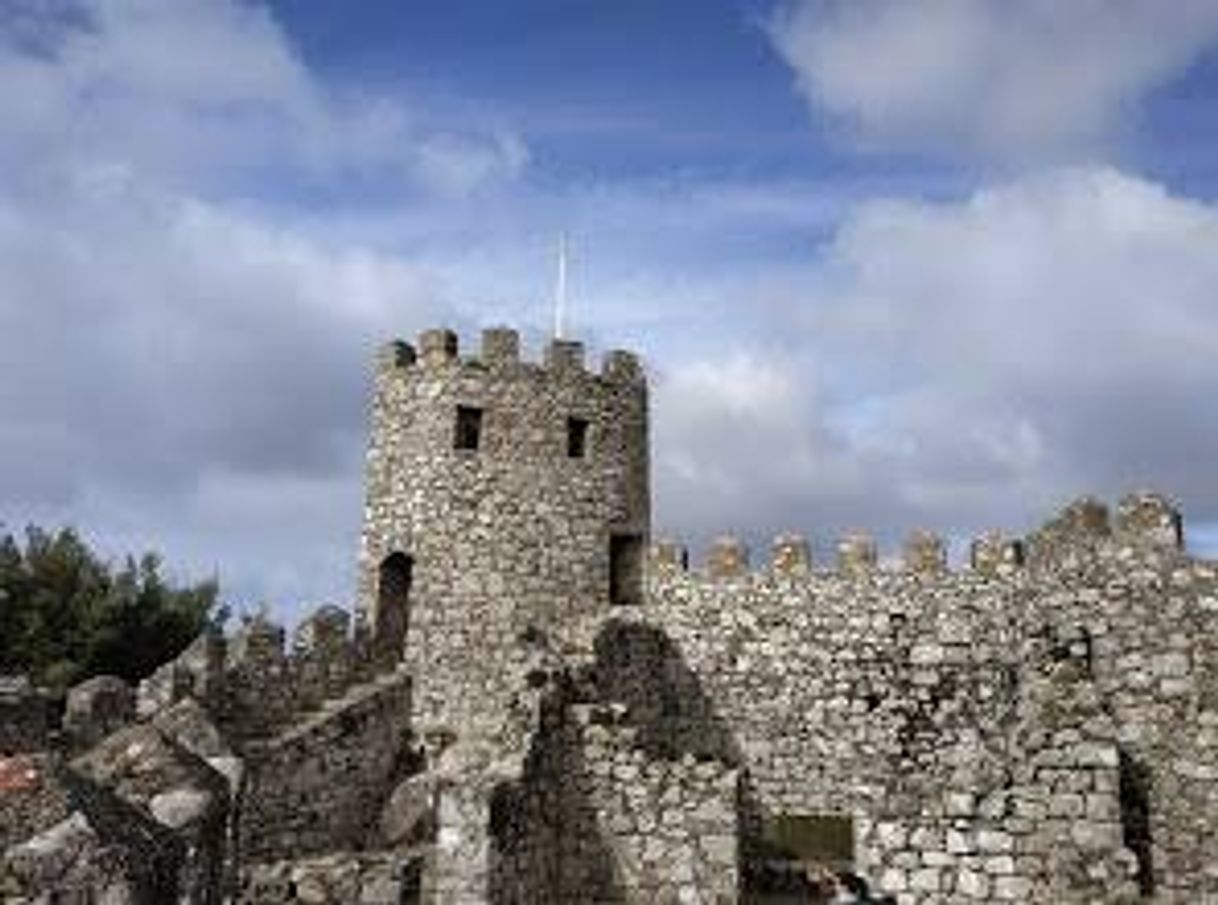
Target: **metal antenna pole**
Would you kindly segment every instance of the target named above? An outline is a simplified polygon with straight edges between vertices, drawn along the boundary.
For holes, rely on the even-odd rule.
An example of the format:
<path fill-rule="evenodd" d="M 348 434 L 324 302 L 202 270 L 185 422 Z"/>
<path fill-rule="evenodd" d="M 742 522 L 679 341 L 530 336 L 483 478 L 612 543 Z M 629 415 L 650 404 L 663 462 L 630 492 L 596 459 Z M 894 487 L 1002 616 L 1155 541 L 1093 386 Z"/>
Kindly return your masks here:
<path fill-rule="evenodd" d="M 567 289 L 567 264 L 568 244 L 567 235 L 564 231 L 559 237 L 557 276 L 555 295 L 555 306 L 554 339 L 563 339 Z"/>

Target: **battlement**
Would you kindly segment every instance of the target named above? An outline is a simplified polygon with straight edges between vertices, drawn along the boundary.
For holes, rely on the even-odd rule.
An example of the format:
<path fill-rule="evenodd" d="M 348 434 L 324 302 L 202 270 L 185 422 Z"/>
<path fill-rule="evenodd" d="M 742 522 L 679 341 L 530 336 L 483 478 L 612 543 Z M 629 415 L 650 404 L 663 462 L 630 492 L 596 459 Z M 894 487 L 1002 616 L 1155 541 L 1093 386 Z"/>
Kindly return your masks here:
<path fill-rule="evenodd" d="M 713 541 L 697 574 L 714 581 L 744 580 L 751 577 L 797 579 L 829 575 L 851 578 L 864 578 L 870 575 L 903 573 L 933 577 L 948 572 L 945 545 L 942 537 L 919 529 L 908 536 L 903 546 L 903 557 L 897 566 L 881 564 L 875 539 L 865 532 L 848 532 L 836 542 L 836 562 L 822 566 L 815 562 L 809 540 L 799 533 L 785 532 L 775 537 L 770 547 L 767 563 L 754 571 L 750 562 L 750 551 L 742 539 L 729 535 L 720 536 Z M 653 571 L 661 574 L 690 573 L 688 552 L 680 542 L 668 538 L 658 540 L 650 547 L 649 562 Z"/>
<path fill-rule="evenodd" d="M 481 370 L 493 375 L 522 368 L 543 372 L 556 377 L 596 377 L 610 384 L 629 384 L 643 381 L 645 376 L 641 362 L 635 354 L 625 350 L 615 349 L 605 353 L 598 372 L 589 370 L 585 362 L 585 349 L 582 342 L 564 339 L 552 339 L 546 345 L 538 362 L 531 362 L 522 358 L 520 337 L 517 331 L 506 327 L 492 327 L 483 330 L 479 352 L 463 357 L 460 353 L 460 339 L 454 331 L 444 328 L 426 330 L 419 334 L 416 346 L 398 338 L 383 344 L 377 355 L 378 370 L 382 373 L 417 376 L 448 372 L 454 369 L 468 371 Z"/>
<path fill-rule="evenodd" d="M 1116 550 L 1152 552 L 1162 554 L 1181 554 L 1184 549 L 1183 519 L 1177 505 L 1162 495 L 1150 491 L 1140 490 L 1128 494 L 1118 502 L 1115 519 L 1106 503 L 1089 496 L 1081 497 L 1067 504 L 1058 515 L 1030 534 L 1025 540 L 1026 558 L 1029 567 L 1040 570 L 1071 570 L 1085 564 L 1101 552 Z"/>
<path fill-rule="evenodd" d="M 1027 569 L 1063 568 L 1078 564 L 1079 557 L 1126 557 L 1140 553 L 1180 553 L 1183 549 L 1182 519 L 1177 507 L 1160 494 L 1139 490 L 1120 499 L 1114 518 L 1105 503 L 1088 496 L 1067 503 L 1053 518 L 1024 538 L 1012 537 L 997 531 L 985 531 L 967 544 L 967 561 L 956 566 L 949 564 L 946 539 L 933 532 L 917 528 L 906 536 L 896 557 L 881 558 L 875 539 L 866 532 L 850 531 L 835 541 L 836 561 L 817 564 L 807 537 L 786 531 L 774 537 L 766 564 L 752 567 L 748 546 L 738 537 L 723 534 L 712 541 L 700 565 L 691 569 L 689 551 L 680 541 L 670 538 L 657 539 L 649 549 L 648 564 L 654 576 L 686 575 L 715 582 L 810 578 L 866 579 L 871 576 L 905 575 L 930 580 L 961 575 L 995 580 L 1012 577 Z"/>
<path fill-rule="evenodd" d="M 289 636 L 283 627 L 260 614 L 248 619 L 228 638 L 213 632 L 204 633 L 176 659 L 162 666 L 139 686 L 138 713 L 144 719 L 188 696 L 210 704 L 236 738 L 267 737 L 293 720 L 344 694 L 348 689 L 368 679 L 379 667 L 371 658 L 366 639 L 352 633 L 350 613 L 338 607 L 324 604 L 305 617 Z"/>

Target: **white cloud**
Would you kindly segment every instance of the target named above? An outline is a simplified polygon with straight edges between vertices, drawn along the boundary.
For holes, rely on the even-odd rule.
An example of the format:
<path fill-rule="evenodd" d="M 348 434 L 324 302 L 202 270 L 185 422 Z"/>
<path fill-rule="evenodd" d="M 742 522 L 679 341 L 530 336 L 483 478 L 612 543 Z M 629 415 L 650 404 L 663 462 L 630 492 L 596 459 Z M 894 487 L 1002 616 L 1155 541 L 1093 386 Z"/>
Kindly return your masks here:
<path fill-rule="evenodd" d="M 0 161 L 36 168 L 46 179 L 55 180 L 64 159 L 115 162 L 132 167 L 144 177 L 192 188 L 218 183 L 334 179 L 357 171 L 373 171 L 392 191 L 394 179 L 408 186 L 447 193 L 471 190 L 496 179 L 517 176 L 528 161 L 522 139 L 503 129 L 434 133 L 422 124 L 420 113 L 390 98 L 329 86 L 314 78 L 265 7 L 236 0 L 183 0 L 171 4 L 152 0 L 66 0 L 27 7 L 27 14 L 0 23 L 0 118 L 6 126 Z M 464 178 L 458 186 L 450 176 L 457 170 Z"/>
<path fill-rule="evenodd" d="M 730 527 L 758 537 L 785 528 L 1019 525 L 1063 496 L 1153 483 L 1184 496 L 1193 517 L 1218 519 L 1207 467 L 1218 447 L 1212 401 L 1218 211 L 1114 170 L 1069 170 L 999 186 L 957 203 L 859 202 L 857 185 L 687 183 L 589 185 L 544 194 L 519 183 L 529 150 L 507 131 L 419 127 L 405 107 L 319 85 L 262 7 L 219 0 L 187 0 L 172 7 L 146 0 L 90 0 L 70 16 L 0 23 L 0 167 L 0 410 L 0 520 L 71 520 L 104 535 L 113 550 L 148 544 L 279 604 L 348 588 L 359 510 L 366 367 L 373 342 L 441 321 L 462 323 L 451 298 L 472 299 L 473 317 L 543 322 L 552 264 L 552 238 L 562 226 L 576 233 L 575 310 L 578 327 L 594 342 L 599 330 L 653 353 L 658 524 L 703 535 Z M 339 185 L 354 171 L 375 186 L 391 172 L 433 192 L 418 204 L 291 215 L 246 197 L 230 181 L 280 189 L 279 178 Z M 794 260 L 792 235 L 829 240 L 820 259 Z M 480 190 L 503 183 L 516 185 L 504 198 Z"/>
<path fill-rule="evenodd" d="M 1095 150 L 1098 144 L 1112 139 L 1135 114 L 1138 100 L 1176 75 L 1218 41 L 1218 4 L 1210 0 L 1068 0 L 789 0 L 771 20 L 769 32 L 777 49 L 795 73 L 798 88 L 815 112 L 838 118 L 865 143 L 976 152 L 1005 159 Z"/>
<path fill-rule="evenodd" d="M 1156 184 L 1110 169 L 1069 169 L 1011 181 L 953 203 L 875 202 L 858 207 L 805 276 L 801 303 L 781 309 L 770 351 L 756 349 L 749 358 L 682 366 L 657 390 L 657 475 L 663 523 L 703 536 L 707 526 L 735 527 L 759 537 L 787 526 L 831 533 L 859 524 L 892 532 L 920 523 L 947 532 L 970 532 L 984 527 L 1027 528 L 1066 499 L 1087 491 L 1113 497 L 1147 484 L 1181 498 L 1195 523 L 1218 520 L 1212 469 L 1218 454 L 1218 421 L 1213 390 L 1218 364 L 1218 314 L 1212 288 L 1218 284 L 1218 206 L 1173 196 Z"/>
<path fill-rule="evenodd" d="M 493 142 L 453 134 L 440 134 L 430 137 L 419 144 L 415 152 L 415 170 L 425 183 L 445 195 L 458 197 L 468 195 L 482 185 L 513 180 L 521 174 L 529 162 L 528 148 L 514 135 L 501 133 L 493 136 Z"/>
<path fill-rule="evenodd" d="M 285 594 L 277 602 L 305 593 L 336 592 L 348 570 L 317 569 L 317 563 L 346 562 L 352 555 L 359 502 L 367 370 L 375 343 L 450 318 L 442 289 L 426 271 L 382 254 L 313 239 L 221 207 L 129 185 L 97 195 L 71 195 L 33 211 L 0 204 L 0 373 L 7 390 L 0 392 L 0 519 L 12 526 L 30 518 L 78 523 L 116 545 L 131 537 L 166 551 L 172 562 L 219 568 L 229 591 Z M 255 519 L 231 502 L 254 486 L 273 487 L 277 502 Z M 327 518 L 298 518 L 292 514 L 325 509 Z M 216 518 L 216 499 L 224 500 L 230 516 Z M 319 504 L 337 497 L 340 486 L 346 507 Z"/>
<path fill-rule="evenodd" d="M 118 553 L 130 542 L 161 548 L 173 562 L 206 574 L 216 567 L 232 593 L 275 593 L 280 606 L 298 594 L 341 591 L 354 556 L 367 370 L 375 342 L 454 318 L 443 283 L 427 265 L 315 229 L 306 231 L 241 190 L 253 182 L 262 194 L 291 193 L 293 180 L 338 183 L 352 173 L 378 179 L 391 172 L 428 191 L 452 189 L 413 169 L 414 154 L 430 140 L 398 104 L 344 95 L 316 82 L 263 7 L 229 0 L 91 0 L 21 5 L 0 24 L 0 167 L 0 412 L 0 522 L 13 529 L 27 519 L 75 523 Z M 492 161 L 502 151 L 519 172 L 521 145 L 474 130 L 467 137 L 466 157 L 483 141 L 494 150 L 466 188 L 504 177 Z M 252 506 L 238 507 L 257 487 L 268 488 Z"/>

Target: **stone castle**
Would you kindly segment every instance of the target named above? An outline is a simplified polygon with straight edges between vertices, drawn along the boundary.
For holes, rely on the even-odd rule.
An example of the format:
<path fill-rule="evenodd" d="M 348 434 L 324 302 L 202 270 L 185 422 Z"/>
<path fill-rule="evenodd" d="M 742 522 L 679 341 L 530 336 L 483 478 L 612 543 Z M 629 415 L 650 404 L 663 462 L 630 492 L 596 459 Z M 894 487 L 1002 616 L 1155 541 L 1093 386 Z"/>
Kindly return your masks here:
<path fill-rule="evenodd" d="M 678 544 L 650 539 L 647 378 L 634 355 L 613 351 L 597 373 L 586 367 L 579 343 L 554 340 L 540 365 L 522 361 L 515 332 L 489 329 L 477 355 L 460 356 L 455 335 L 443 329 L 385 347 L 376 363 L 356 615 L 323 606 L 291 636 L 259 616 L 227 638 L 209 632 L 135 689 L 101 676 L 71 690 L 61 721 L 27 683 L 0 684 L 0 892 L 5 903 L 326 903 L 470 905 L 521 903 L 787 903 L 829 901 L 825 877 L 836 871 L 855 890 L 832 901 L 1084 903 L 1218 901 L 1218 565 L 1188 556 L 1177 511 L 1155 494 L 1131 494 L 1114 509 L 1082 498 L 1026 538 L 979 537 L 967 567 L 949 570 L 942 540 L 923 532 L 908 539 L 900 567 L 880 567 L 874 542 L 858 534 L 841 540 L 836 564 L 815 563 L 800 536 L 780 535 L 768 563 L 753 568 L 741 542 L 722 538 L 695 570 Z"/>

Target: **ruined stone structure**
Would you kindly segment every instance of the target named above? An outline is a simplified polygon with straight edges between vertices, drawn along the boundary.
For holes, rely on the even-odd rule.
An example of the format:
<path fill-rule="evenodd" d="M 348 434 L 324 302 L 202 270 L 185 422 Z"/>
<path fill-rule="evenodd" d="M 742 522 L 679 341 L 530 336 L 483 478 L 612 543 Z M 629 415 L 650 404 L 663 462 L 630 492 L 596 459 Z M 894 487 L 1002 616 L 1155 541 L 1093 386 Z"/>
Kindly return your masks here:
<path fill-rule="evenodd" d="M 901 566 L 883 567 L 869 537 L 846 535 L 834 563 L 813 562 L 806 540 L 784 533 L 756 568 L 740 541 L 724 537 L 693 570 L 679 544 L 649 538 L 647 381 L 635 357 L 615 351 L 596 373 L 585 366 L 579 343 L 554 342 L 540 365 L 521 360 L 515 333 L 487 330 L 478 354 L 461 356 L 453 333 L 428 331 L 416 347 L 390 343 L 376 362 L 356 616 L 323 606 L 292 634 L 255 617 L 229 638 L 205 635 L 134 690 L 96 678 L 71 693 L 61 731 L 53 734 L 45 700 L 21 682 L 0 683 L 0 894 L 5 902 L 98 901 L 492 905 L 562 903 L 784 903 L 821 901 L 817 876 L 847 870 L 903 905 L 988 902 L 1218 902 L 1218 565 L 1188 556 L 1177 511 L 1155 494 L 1131 494 L 1114 510 L 1083 498 L 1026 538 L 979 537 L 965 566 L 950 569 L 942 540 L 922 531 L 908 538 Z"/>

